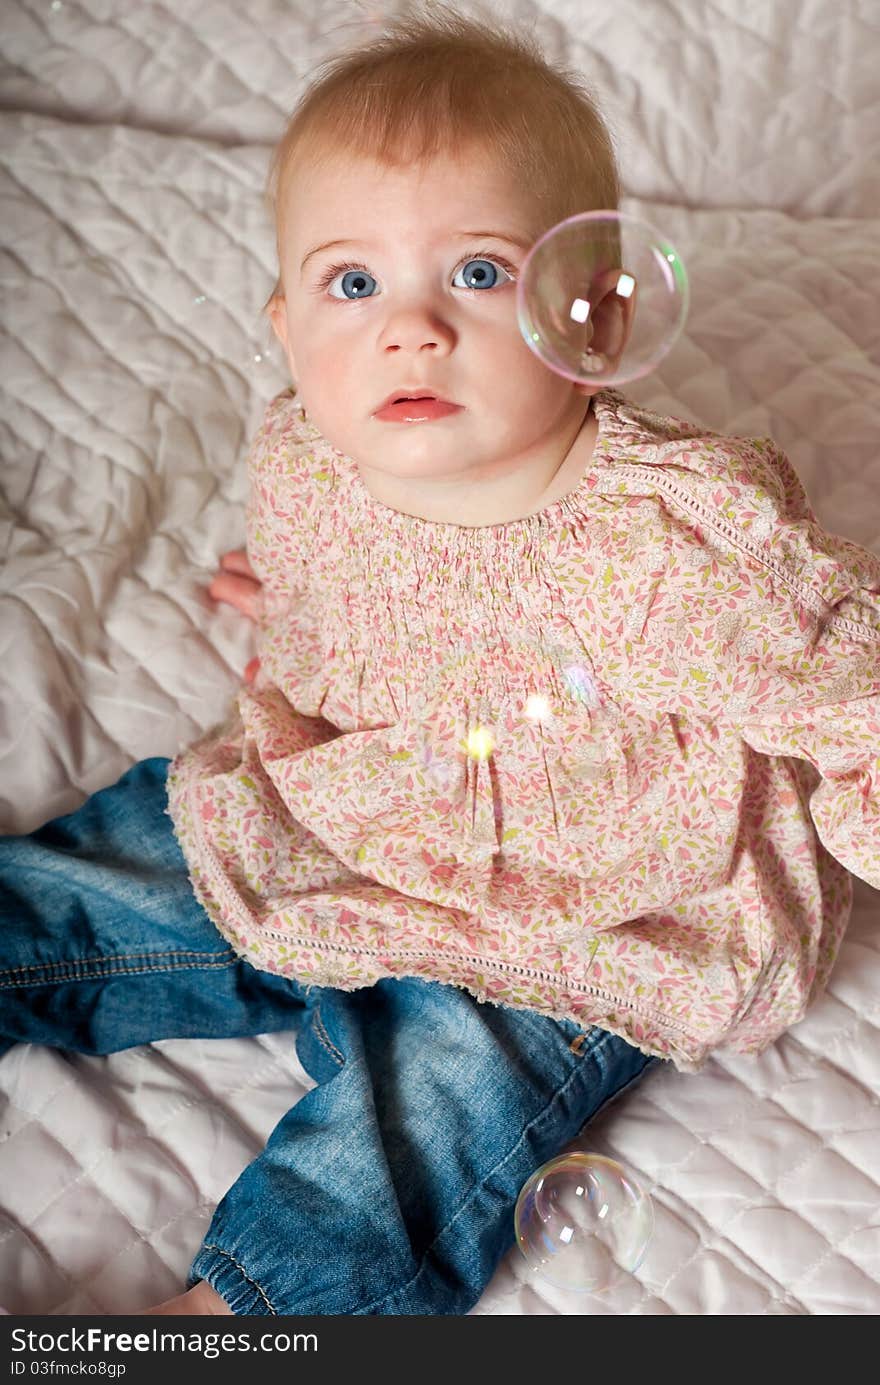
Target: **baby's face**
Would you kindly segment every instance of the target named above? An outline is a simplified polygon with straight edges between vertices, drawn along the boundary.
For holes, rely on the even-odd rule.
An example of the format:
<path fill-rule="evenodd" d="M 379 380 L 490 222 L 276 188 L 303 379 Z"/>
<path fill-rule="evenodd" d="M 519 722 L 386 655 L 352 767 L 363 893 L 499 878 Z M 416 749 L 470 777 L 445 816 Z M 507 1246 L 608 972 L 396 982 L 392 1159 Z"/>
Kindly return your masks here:
<path fill-rule="evenodd" d="M 285 297 L 272 312 L 273 325 L 286 351 L 293 380 L 313 424 L 334 447 L 356 461 L 375 494 L 406 511 L 406 495 L 432 497 L 438 509 L 479 495 L 480 481 L 496 482 L 495 494 L 502 495 L 505 477 L 533 465 L 543 487 L 569 445 L 587 408 L 584 392 L 546 368 L 526 346 L 516 321 L 516 279 L 528 249 L 540 233 L 525 190 L 512 184 L 498 156 L 464 155 L 434 160 L 418 169 L 389 169 L 365 157 L 337 157 L 323 169 L 295 170 L 287 188 L 285 237 L 280 248 Z M 421 388 L 461 407 L 455 413 L 421 422 L 381 421 L 375 413 L 392 393 L 417 393 Z M 318 249 L 333 240 L 345 243 Z"/>

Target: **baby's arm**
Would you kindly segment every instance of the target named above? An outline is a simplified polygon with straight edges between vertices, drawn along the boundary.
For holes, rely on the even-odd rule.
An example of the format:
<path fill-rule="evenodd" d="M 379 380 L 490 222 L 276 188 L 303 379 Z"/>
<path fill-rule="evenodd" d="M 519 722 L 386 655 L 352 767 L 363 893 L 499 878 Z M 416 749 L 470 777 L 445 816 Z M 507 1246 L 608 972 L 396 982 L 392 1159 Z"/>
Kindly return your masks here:
<path fill-rule="evenodd" d="M 725 651 L 719 678 L 736 700 L 734 715 L 744 742 L 761 755 L 808 760 L 821 777 L 810 793 L 809 810 L 823 846 L 849 871 L 880 890 L 880 557 L 843 536 L 824 530 L 790 461 L 772 441 L 760 439 L 740 445 L 734 484 L 719 477 L 719 513 L 738 513 L 738 539 L 746 557 L 756 557 L 764 570 L 746 565 L 740 569 L 751 590 L 741 604 L 738 633 L 716 647 Z"/>
<path fill-rule="evenodd" d="M 232 604 L 251 620 L 256 620 L 257 611 L 256 602 L 261 589 L 261 584 L 254 574 L 244 548 L 223 554 L 220 561 L 220 571 L 209 584 L 208 591 L 214 600 Z M 248 663 L 242 675 L 248 684 L 254 680 L 260 661 L 256 657 Z"/>

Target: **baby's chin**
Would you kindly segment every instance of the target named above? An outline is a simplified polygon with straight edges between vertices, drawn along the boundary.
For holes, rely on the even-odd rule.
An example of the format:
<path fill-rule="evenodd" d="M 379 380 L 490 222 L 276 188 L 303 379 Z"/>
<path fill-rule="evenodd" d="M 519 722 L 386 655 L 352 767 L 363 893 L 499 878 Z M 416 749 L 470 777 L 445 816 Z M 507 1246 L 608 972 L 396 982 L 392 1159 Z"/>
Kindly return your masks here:
<path fill-rule="evenodd" d="M 332 418 L 323 423 L 312 414 L 309 419 L 334 450 L 373 472 L 384 472 L 399 478 L 425 476 L 427 466 L 438 474 L 448 471 L 451 464 L 461 465 L 463 435 L 450 428 L 446 418 L 414 423 L 388 423 L 368 416 L 357 430 L 347 426 L 339 427 Z"/>

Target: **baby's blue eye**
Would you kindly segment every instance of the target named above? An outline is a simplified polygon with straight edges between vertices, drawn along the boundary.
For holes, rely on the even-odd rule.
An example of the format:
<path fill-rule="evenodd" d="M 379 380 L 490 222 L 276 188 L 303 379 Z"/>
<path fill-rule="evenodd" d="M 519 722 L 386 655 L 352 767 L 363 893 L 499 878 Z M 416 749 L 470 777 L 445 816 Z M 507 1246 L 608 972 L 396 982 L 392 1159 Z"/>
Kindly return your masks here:
<path fill-rule="evenodd" d="M 503 267 L 490 260 L 481 258 L 476 258 L 468 261 L 462 266 L 460 272 L 464 277 L 465 282 L 461 286 L 472 289 L 491 288 L 495 286 L 499 269 L 508 279 L 509 277 Z"/>
<path fill-rule="evenodd" d="M 341 282 L 344 297 L 350 300 L 354 300 L 369 296 L 369 282 L 375 283 L 371 275 L 362 269 L 348 271 L 343 274 Z M 336 298 L 340 295 L 330 294 Z"/>
<path fill-rule="evenodd" d="M 331 271 L 322 287 L 327 287 L 330 296 L 355 301 L 374 295 L 369 285 L 376 286 L 376 280 L 364 268 L 351 268 L 341 271 Z M 462 264 L 453 281 L 453 286 L 475 290 L 495 287 L 498 282 L 499 271 L 509 281 L 511 277 L 501 264 L 485 258 L 472 258 Z M 332 291 L 338 279 L 341 294 Z M 459 275 L 463 276 L 464 282 L 456 282 Z"/>

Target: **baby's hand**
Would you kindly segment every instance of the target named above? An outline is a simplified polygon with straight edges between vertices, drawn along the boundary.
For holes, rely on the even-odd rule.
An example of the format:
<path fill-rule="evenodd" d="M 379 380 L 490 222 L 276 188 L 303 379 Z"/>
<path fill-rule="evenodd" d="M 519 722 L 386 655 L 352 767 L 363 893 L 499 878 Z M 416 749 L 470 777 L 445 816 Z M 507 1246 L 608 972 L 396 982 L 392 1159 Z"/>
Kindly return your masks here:
<path fill-rule="evenodd" d="M 262 586 L 252 570 L 245 549 L 229 551 L 221 557 L 220 564 L 221 570 L 208 585 L 208 592 L 214 600 L 232 604 L 251 620 L 257 620 L 256 603 Z M 248 684 L 253 681 L 260 663 L 259 659 L 255 658 L 249 662 L 244 671 L 243 677 Z"/>

